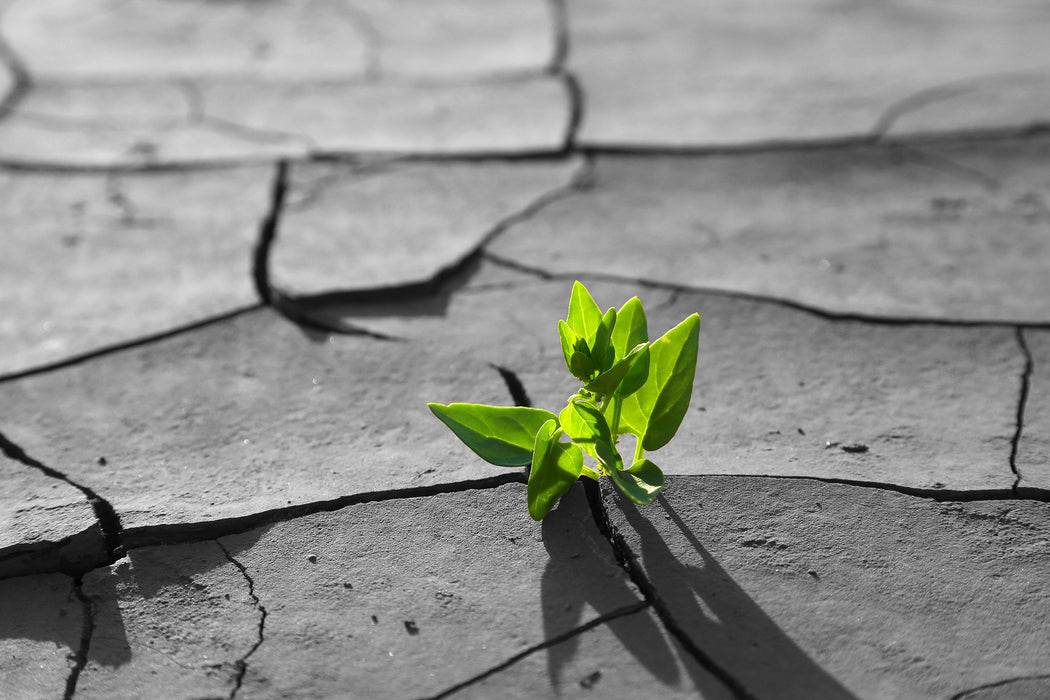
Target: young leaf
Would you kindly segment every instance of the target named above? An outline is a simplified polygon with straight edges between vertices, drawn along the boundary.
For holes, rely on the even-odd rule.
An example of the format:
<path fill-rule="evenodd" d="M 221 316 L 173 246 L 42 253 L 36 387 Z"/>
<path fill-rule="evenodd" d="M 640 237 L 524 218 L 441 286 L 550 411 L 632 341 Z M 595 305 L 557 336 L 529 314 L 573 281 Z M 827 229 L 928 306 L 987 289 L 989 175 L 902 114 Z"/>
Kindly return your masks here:
<path fill-rule="evenodd" d="M 584 347 L 573 351 L 569 360 L 569 368 L 571 373 L 578 379 L 583 382 L 589 381 L 594 375 L 597 370 L 591 357 L 589 352 L 585 347 L 585 341 L 579 341 L 584 344 Z"/>
<path fill-rule="evenodd" d="M 644 309 L 638 297 L 633 297 L 624 304 L 617 313 L 617 323 L 612 332 L 611 341 L 617 359 L 623 359 L 630 350 L 640 344 L 648 341 L 647 324 Z"/>
<path fill-rule="evenodd" d="M 611 340 L 616 358 L 624 358 L 636 345 L 648 342 L 647 322 L 643 306 L 637 297 L 633 297 L 625 302 L 617 314 L 617 324 L 612 333 Z M 646 358 L 640 358 L 623 380 L 616 395 L 622 397 L 632 394 L 647 381 L 649 370 L 649 358 L 647 353 Z"/>
<path fill-rule="evenodd" d="M 562 348 L 567 368 L 572 372 L 572 364 L 571 359 L 576 345 L 579 338 L 563 319 L 558 321 L 558 329 Z"/>
<path fill-rule="evenodd" d="M 650 362 L 648 379 L 637 391 L 623 400 L 619 429 L 620 433 L 632 433 L 638 436 L 645 450 L 657 450 L 673 437 L 686 413 L 691 396 L 697 358 L 700 317 L 694 313 L 650 346 Z"/>
<path fill-rule="evenodd" d="M 611 469 L 622 467 L 622 460 L 613 446 L 611 431 L 603 415 L 594 405 L 587 401 L 572 400 L 560 414 L 561 425 L 567 435 L 587 453 Z"/>
<path fill-rule="evenodd" d="M 593 339 L 589 339 L 590 344 L 590 353 L 597 370 L 603 372 L 609 369 L 615 361 L 615 353 L 610 343 L 610 337 L 616 324 L 616 309 L 610 308 L 603 317 Z"/>
<path fill-rule="evenodd" d="M 602 395 L 627 395 L 638 389 L 644 382 L 648 372 L 648 343 L 642 343 L 631 350 L 626 356 L 586 385 L 586 390 Z M 640 381 L 635 378 L 631 387 L 624 386 L 624 379 L 629 374 L 637 378 L 640 373 Z M 644 373 L 633 371 L 638 364 L 644 365 Z"/>
<path fill-rule="evenodd" d="M 552 419 L 544 423 L 537 432 L 533 453 L 532 464 L 527 487 L 527 499 L 530 516 L 535 520 L 539 521 L 546 515 L 582 474 L 584 466 L 582 453 L 579 446 L 573 443 L 564 443 L 557 440 L 563 431 L 557 427 L 557 422 Z"/>
<path fill-rule="evenodd" d="M 593 337 L 602 321 L 602 313 L 586 288 L 581 282 L 576 281 L 573 286 L 566 320 L 568 325 L 578 336 L 588 340 Z"/>
<path fill-rule="evenodd" d="M 635 462 L 627 471 L 611 471 L 610 476 L 616 487 L 633 502 L 643 505 L 651 503 L 662 489 L 664 484 L 664 476 L 661 469 L 648 459 L 642 459 Z"/>
<path fill-rule="evenodd" d="M 548 411 L 525 407 L 499 407 L 462 403 L 447 405 L 428 403 L 428 407 L 443 422 L 469 447 L 483 459 L 498 466 L 514 467 L 528 465 L 531 461 L 536 436 L 541 426 L 548 420 L 556 420 L 556 416 Z"/>

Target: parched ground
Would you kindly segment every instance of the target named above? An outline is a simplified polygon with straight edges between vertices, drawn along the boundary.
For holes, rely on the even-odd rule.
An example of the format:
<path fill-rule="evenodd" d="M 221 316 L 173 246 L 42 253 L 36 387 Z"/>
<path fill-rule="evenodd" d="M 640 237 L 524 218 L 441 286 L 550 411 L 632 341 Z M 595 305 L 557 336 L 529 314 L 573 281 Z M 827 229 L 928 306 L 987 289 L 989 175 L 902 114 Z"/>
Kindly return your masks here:
<path fill-rule="evenodd" d="M 0 41 L 0 698 L 374 698 L 695 697 L 744 700 L 924 698 L 982 700 L 1050 697 L 1050 25 L 1050 6 L 1038 0 L 790 0 L 637 3 L 629 0 L 2 0 Z M 524 471 L 483 464 L 428 413 L 426 401 L 561 406 L 572 390 L 556 331 L 574 279 L 584 280 L 604 308 L 640 296 L 654 337 L 695 311 L 702 319 L 698 374 L 689 411 L 675 441 L 652 456 L 669 476 L 663 497 L 638 508 L 608 488 L 577 485 L 541 524 L 527 517 Z"/>

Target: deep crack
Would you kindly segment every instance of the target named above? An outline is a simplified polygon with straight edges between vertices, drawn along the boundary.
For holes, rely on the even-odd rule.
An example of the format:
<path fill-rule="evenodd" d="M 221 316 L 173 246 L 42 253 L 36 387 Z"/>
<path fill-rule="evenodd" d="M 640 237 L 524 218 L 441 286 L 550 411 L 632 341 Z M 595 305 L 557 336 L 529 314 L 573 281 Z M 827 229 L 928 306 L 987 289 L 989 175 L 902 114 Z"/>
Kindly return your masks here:
<path fill-rule="evenodd" d="M 916 112 L 931 104 L 944 100 L 954 98 L 979 89 L 983 84 L 1015 78 L 1038 77 L 1036 74 L 1013 71 L 1005 71 L 997 73 L 973 76 L 919 90 L 889 105 L 877 119 L 871 130 L 869 138 L 874 142 L 890 139 L 889 133 L 897 121 L 906 114 Z M 979 128 L 965 131 L 984 131 Z"/>
<path fill-rule="evenodd" d="M 1016 423 L 1015 432 L 1012 438 L 1009 459 L 1010 467 L 1015 478 L 1012 490 L 1015 497 L 1019 494 L 1022 475 L 1017 463 L 1017 458 L 1024 427 L 1026 408 L 1030 390 L 1031 379 L 1034 368 L 1034 359 L 1025 337 L 1023 328 L 1017 327 L 1015 331 L 1017 342 L 1025 360 L 1025 364 L 1020 379 L 1020 389 L 1016 411 Z"/>
<path fill-rule="evenodd" d="M 532 403 L 522 383 L 516 374 L 511 370 L 505 367 L 490 363 L 492 367 L 498 371 L 506 385 L 509 392 L 514 402 L 514 406 L 527 407 L 531 407 Z"/>
<path fill-rule="evenodd" d="M 246 515 L 205 522 L 145 526 L 129 529 L 123 533 L 124 548 L 129 550 L 149 546 L 206 541 L 241 533 L 259 527 L 324 512 L 332 512 L 357 504 L 423 497 L 481 489 L 496 488 L 509 484 L 526 484 L 526 477 L 523 472 L 515 470 L 501 472 L 489 477 L 440 484 L 358 493 L 326 500 L 287 506 L 269 510 L 254 512 Z"/>
<path fill-rule="evenodd" d="M 413 301 L 449 293 L 451 289 L 462 285 L 477 267 L 484 254 L 484 248 L 508 229 L 532 217 L 551 204 L 586 189 L 591 179 L 591 162 L 584 158 L 565 184 L 550 189 L 537 196 L 520 209 L 502 218 L 483 234 L 475 247 L 462 257 L 440 268 L 427 279 L 398 285 L 304 295 L 295 295 L 282 291 L 272 283 L 270 275 L 270 258 L 288 196 L 288 162 L 282 161 L 279 165 L 272 192 L 270 208 L 260 227 L 260 234 L 254 253 L 253 277 L 258 294 L 262 300 L 294 323 L 325 332 L 368 336 L 379 340 L 402 341 L 406 339 L 377 332 L 349 323 L 336 314 L 324 310 L 327 305 L 338 304 L 346 308 L 358 303 Z"/>
<path fill-rule="evenodd" d="M 184 333 L 227 321 L 247 313 L 260 309 L 262 305 L 257 303 L 228 312 L 164 330 L 160 332 L 137 337 L 130 340 L 106 346 L 71 356 L 49 363 L 0 375 L 0 383 L 16 380 L 74 366 L 104 356 L 148 345 L 174 337 Z"/>
<path fill-rule="evenodd" d="M 950 700 L 964 700 L 968 695 L 985 690 L 989 690 L 1015 683 L 1030 680 L 1039 680 L 1050 679 L 1050 674 L 1036 674 L 1034 675 L 1022 676 L 1011 678 L 989 683 L 962 691 L 952 696 Z"/>
<path fill-rule="evenodd" d="M 252 275 L 256 291 L 264 305 L 268 305 L 293 323 L 324 332 L 352 335 L 362 335 L 384 340 L 395 339 L 385 335 L 374 333 L 347 323 L 322 311 L 309 308 L 309 300 L 297 298 L 278 289 L 272 283 L 270 277 L 270 261 L 273 245 L 277 236 L 287 196 L 290 164 L 287 160 L 280 160 L 277 164 L 270 195 L 270 206 L 260 226 L 260 234 L 253 253 Z"/>
<path fill-rule="evenodd" d="M 495 666 L 434 696 L 430 696 L 428 700 L 441 700 L 467 687 L 475 684 L 511 666 L 525 658 L 537 652 L 554 646 L 586 632 L 594 628 L 620 618 L 637 613 L 649 607 L 650 603 L 645 600 L 640 602 L 618 609 L 589 621 L 579 626 L 543 641 L 524 650 Z"/>
<path fill-rule="evenodd" d="M 107 560 L 100 562 L 72 563 L 69 570 L 65 572 L 71 575 L 78 575 L 98 566 L 115 561 L 124 555 L 124 546 L 122 541 L 123 531 L 119 517 L 111 504 L 92 489 L 73 480 L 63 473 L 50 467 L 31 457 L 21 448 L 0 432 L 0 451 L 8 458 L 39 471 L 46 476 L 63 482 L 77 489 L 85 496 L 92 508 L 100 529 Z"/>
<path fill-rule="evenodd" d="M 668 632 L 697 663 L 726 686 L 729 691 L 739 700 L 758 700 L 740 681 L 697 645 L 675 620 L 668 607 L 659 596 L 654 586 L 645 574 L 626 541 L 611 522 L 603 500 L 599 483 L 584 479 L 584 488 L 595 523 L 603 537 L 609 542 L 618 563 L 651 606 Z"/>
<path fill-rule="evenodd" d="M 0 122 L 14 111 L 27 93 L 31 85 L 31 77 L 23 61 L 12 48 L 0 32 L 0 64 L 6 65 L 12 78 L 12 83 L 6 95 L 0 96 Z M 0 11 L 0 21 L 7 7 Z"/>
<path fill-rule="evenodd" d="M 260 617 L 257 632 L 257 639 L 248 652 L 235 662 L 236 672 L 234 680 L 234 686 L 228 696 L 229 700 L 233 700 L 241 689 L 248 666 L 248 660 L 257 650 L 265 640 L 265 625 L 268 613 L 266 608 L 260 601 L 255 591 L 254 581 L 243 564 L 238 561 L 220 541 L 214 540 L 229 561 L 237 568 L 248 584 L 249 594 L 254 606 L 259 612 Z"/>
<path fill-rule="evenodd" d="M 561 78 L 568 98 L 569 114 L 561 151 L 566 154 L 574 153 L 577 137 L 584 113 L 585 97 L 582 86 L 577 78 L 567 67 L 568 58 L 571 50 L 568 11 L 565 0 L 548 0 L 552 18 L 552 27 L 554 36 L 552 57 L 547 73 Z"/>
<path fill-rule="evenodd" d="M 66 684 L 63 695 L 63 700 L 72 700 L 76 691 L 76 687 L 80 676 L 87 663 L 91 643 L 95 628 L 94 607 L 91 601 L 84 592 L 82 577 L 78 575 L 73 579 L 73 593 L 81 604 L 83 620 L 79 645 L 73 656 L 74 665 L 66 679 Z"/>
<path fill-rule="evenodd" d="M 538 267 L 505 258 L 486 250 L 482 254 L 483 259 L 496 265 L 546 281 L 596 280 L 610 283 L 639 285 L 644 288 L 665 290 L 681 293 L 700 294 L 776 305 L 805 313 L 832 322 L 856 322 L 886 326 L 924 326 L 958 328 L 1017 328 L 1050 330 L 1050 321 L 1031 322 L 990 319 L 955 319 L 949 318 L 898 316 L 883 316 L 851 312 L 836 312 L 798 302 L 791 299 L 739 291 L 652 280 L 608 273 L 582 271 L 572 272 L 551 272 Z"/>

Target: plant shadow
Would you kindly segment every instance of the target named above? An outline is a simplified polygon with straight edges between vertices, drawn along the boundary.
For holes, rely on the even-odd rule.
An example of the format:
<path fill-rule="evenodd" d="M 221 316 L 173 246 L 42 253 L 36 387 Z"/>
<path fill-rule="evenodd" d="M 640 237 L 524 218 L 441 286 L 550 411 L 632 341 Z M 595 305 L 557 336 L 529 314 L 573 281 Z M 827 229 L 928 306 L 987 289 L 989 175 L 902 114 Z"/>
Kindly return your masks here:
<path fill-rule="evenodd" d="M 826 699 L 831 700 L 855 700 L 855 696 L 804 652 L 725 570 L 662 495 L 656 501 L 689 545 L 680 557 L 674 553 L 656 527 L 627 499 L 617 496 L 616 503 L 640 539 L 640 555 L 646 574 L 675 622 L 694 644 L 757 696 L 794 700 Z"/>
<path fill-rule="evenodd" d="M 643 598 L 630 584 L 622 568 L 616 563 L 610 546 L 595 524 L 581 484 L 577 483 L 542 521 L 542 540 L 549 556 L 541 581 L 545 640 L 567 632 L 585 623 L 584 614 L 588 607 L 595 612 L 588 618 L 601 617 L 638 604 Z M 642 613 L 617 618 L 605 624 L 622 645 L 657 681 L 667 686 L 678 686 L 683 680 L 680 668 L 685 668 L 698 689 L 716 694 L 720 684 L 687 659 L 680 659 L 651 615 Z M 565 668 L 578 651 L 581 638 L 577 635 L 547 651 L 547 668 L 551 686 L 557 693 L 564 682 Z"/>

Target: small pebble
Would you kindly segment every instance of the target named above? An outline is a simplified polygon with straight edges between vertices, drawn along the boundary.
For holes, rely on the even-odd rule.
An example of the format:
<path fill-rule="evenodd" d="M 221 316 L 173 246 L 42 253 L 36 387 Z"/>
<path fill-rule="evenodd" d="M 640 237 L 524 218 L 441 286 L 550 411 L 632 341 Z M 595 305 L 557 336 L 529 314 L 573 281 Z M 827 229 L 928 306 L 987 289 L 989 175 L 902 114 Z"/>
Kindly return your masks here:
<path fill-rule="evenodd" d="M 103 456 L 99 456 L 96 461 L 98 465 L 102 466 L 106 466 L 107 464 L 107 459 Z"/>
<path fill-rule="evenodd" d="M 314 554 L 310 554 L 307 556 L 307 560 L 311 563 L 316 563 L 317 561 L 317 556 Z"/>
<path fill-rule="evenodd" d="M 601 677 L 601 671 L 595 671 L 580 681 L 579 685 L 587 690 L 597 684 Z"/>
<path fill-rule="evenodd" d="M 414 621 L 404 621 L 404 625 L 406 630 L 408 634 L 414 636 L 419 634 L 419 629 Z"/>
<path fill-rule="evenodd" d="M 376 615 L 371 615 L 371 619 L 373 624 L 378 624 L 378 619 Z"/>
<path fill-rule="evenodd" d="M 850 444 L 848 445 L 844 445 L 840 448 L 844 451 L 848 453 L 867 453 L 869 450 L 869 446 L 862 444 Z"/>

